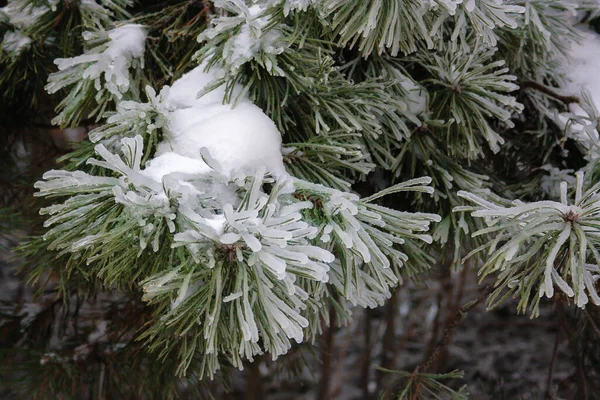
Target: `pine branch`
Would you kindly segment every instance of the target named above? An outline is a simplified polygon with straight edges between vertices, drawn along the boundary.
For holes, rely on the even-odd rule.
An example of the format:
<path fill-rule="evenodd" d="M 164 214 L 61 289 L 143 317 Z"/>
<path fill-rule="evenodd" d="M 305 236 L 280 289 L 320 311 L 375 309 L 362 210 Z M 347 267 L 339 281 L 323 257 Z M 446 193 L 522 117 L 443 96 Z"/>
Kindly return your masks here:
<path fill-rule="evenodd" d="M 568 96 L 562 95 L 558 93 L 552 89 L 540 83 L 533 81 L 525 81 L 520 84 L 521 88 L 524 89 L 530 88 L 541 92 L 561 102 L 565 105 L 578 104 L 582 101 L 576 96 Z"/>

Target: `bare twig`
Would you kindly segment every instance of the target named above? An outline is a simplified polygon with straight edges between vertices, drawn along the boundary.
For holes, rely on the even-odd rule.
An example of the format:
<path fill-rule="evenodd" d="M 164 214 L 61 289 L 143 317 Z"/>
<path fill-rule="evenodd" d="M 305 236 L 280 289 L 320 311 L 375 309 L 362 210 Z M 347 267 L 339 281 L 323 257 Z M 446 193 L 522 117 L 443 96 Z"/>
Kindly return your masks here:
<path fill-rule="evenodd" d="M 261 400 L 265 398 L 264 388 L 263 388 L 260 369 L 260 365 L 262 361 L 261 356 L 256 356 L 254 361 L 249 365 L 246 379 L 245 400 Z"/>
<path fill-rule="evenodd" d="M 526 81 L 521 83 L 521 88 L 524 89 L 529 88 L 534 89 L 543 93 L 555 99 L 560 101 L 566 105 L 570 104 L 575 103 L 575 104 L 580 103 L 580 99 L 576 96 L 568 96 L 562 95 L 556 92 L 552 89 L 544 85 L 534 81 Z"/>
<path fill-rule="evenodd" d="M 393 369 L 393 364 L 398 350 L 395 345 L 396 334 L 395 330 L 397 307 L 397 297 L 398 299 L 397 289 L 392 291 L 392 295 L 385 307 L 384 318 L 386 325 L 382 340 L 381 355 L 381 367 L 385 369 Z M 379 370 L 377 372 L 377 387 L 381 389 L 381 383 L 384 375 L 383 371 Z"/>
<path fill-rule="evenodd" d="M 361 359 L 361 383 L 363 394 L 363 399 L 368 400 L 369 398 L 369 376 L 371 360 L 371 317 L 369 309 L 365 309 L 364 314 L 364 323 L 363 327 L 364 339 L 364 346 L 363 353 Z"/>
<path fill-rule="evenodd" d="M 341 385 L 344 383 L 341 378 L 344 367 L 345 366 L 344 361 L 353 338 L 355 338 L 355 329 L 350 329 L 349 327 L 345 331 L 343 345 L 339 349 L 339 354 L 335 370 L 332 381 L 334 384 L 329 393 L 331 398 L 336 398 L 341 390 Z M 356 329 L 360 329 L 359 325 Z"/>
<path fill-rule="evenodd" d="M 329 311 L 329 326 L 324 336 L 324 341 L 321 350 L 321 358 L 322 362 L 321 373 L 321 378 L 317 395 L 317 400 L 329 400 L 329 389 L 331 377 L 331 369 L 333 354 L 333 338 L 335 330 L 336 318 L 336 311 L 332 304 Z"/>
<path fill-rule="evenodd" d="M 583 362 L 575 341 L 575 334 L 569 326 L 565 316 L 563 303 L 558 299 L 556 302 L 556 308 L 558 320 L 560 325 L 567 337 L 573 360 L 576 368 L 578 380 L 578 389 L 576 394 L 576 398 L 585 400 L 589 399 L 585 374 L 583 367 Z M 582 394 L 578 398 L 577 394 Z"/>
<path fill-rule="evenodd" d="M 436 345 L 433 351 L 426 361 L 420 366 L 417 368 L 422 372 L 429 372 L 429 368 L 436 363 L 438 358 L 444 349 L 449 343 L 453 335 L 455 329 L 465 316 L 467 313 L 484 300 L 493 288 L 491 285 L 487 285 L 476 299 L 463 305 L 457 312 L 452 320 L 445 329 L 441 338 Z"/>
<path fill-rule="evenodd" d="M 593 318 L 586 309 L 584 309 L 582 310 L 588 321 L 592 327 L 596 335 L 600 338 L 600 329 L 596 323 Z"/>
<path fill-rule="evenodd" d="M 549 400 L 553 400 L 552 391 L 552 382 L 553 376 L 556 360 L 560 338 L 560 329 L 557 329 L 556 337 L 553 349 L 552 357 L 548 373 L 546 390 L 545 399 Z"/>

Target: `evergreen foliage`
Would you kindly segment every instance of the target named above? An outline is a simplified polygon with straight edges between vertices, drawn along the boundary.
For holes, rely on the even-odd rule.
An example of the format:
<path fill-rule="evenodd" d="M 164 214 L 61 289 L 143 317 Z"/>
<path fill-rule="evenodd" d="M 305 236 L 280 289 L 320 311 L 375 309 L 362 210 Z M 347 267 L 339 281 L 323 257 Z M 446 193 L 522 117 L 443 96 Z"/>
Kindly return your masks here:
<path fill-rule="evenodd" d="M 220 368 L 242 368 L 264 353 L 275 360 L 301 341 L 313 342 L 330 321 L 348 322 L 354 307 L 380 307 L 406 279 L 423 279 L 433 267 L 459 269 L 466 259 L 478 268 L 481 278 L 496 282 L 487 304 L 492 307 L 510 298 L 518 299 L 517 311 L 536 317 L 544 297 L 582 307 L 600 307 L 600 210 L 599 113 L 592 93 L 562 93 L 568 78 L 563 67 L 572 41 L 581 39 L 578 23 L 597 14 L 600 7 L 595 1 L 489 0 L 276 0 L 254 1 L 9 0 L 0 10 L 0 116 L 68 128 L 90 125 L 89 140 L 59 160 L 60 166 L 46 172 L 35 185 L 44 227 L 20 244 L 19 253 L 32 283 L 59 277 L 54 301 L 72 302 L 74 294 L 88 299 L 110 290 L 137 303 L 146 318 L 126 333 L 126 350 L 115 349 L 116 357 L 137 357 L 145 372 L 167 382 L 167 372 L 182 379 L 162 386 L 157 398 L 175 397 L 174 382 L 192 385 L 218 377 Z M 256 139 L 261 162 L 232 159 L 226 147 L 185 134 L 203 125 L 236 129 L 261 122 L 261 134 L 278 131 L 282 139 Z M 399 373 L 406 383 L 398 398 L 466 398 L 467 394 L 440 383 L 461 374 Z M 72 360 L 58 352 L 73 352 L 72 345 L 47 352 L 49 344 L 31 344 L 45 361 L 38 368 L 72 368 Z M 229 112 L 248 116 L 237 125 L 217 125 L 218 115 Z M 10 135 L 0 132 L 0 155 L 17 152 Z M 59 397 L 79 378 L 69 369 L 72 380 L 58 381 L 52 392 Z M 122 393 L 153 393 L 132 383 Z M 278 149 L 274 158 L 267 148 L 274 143 Z M 0 218 L 10 214 L 0 207 Z"/>

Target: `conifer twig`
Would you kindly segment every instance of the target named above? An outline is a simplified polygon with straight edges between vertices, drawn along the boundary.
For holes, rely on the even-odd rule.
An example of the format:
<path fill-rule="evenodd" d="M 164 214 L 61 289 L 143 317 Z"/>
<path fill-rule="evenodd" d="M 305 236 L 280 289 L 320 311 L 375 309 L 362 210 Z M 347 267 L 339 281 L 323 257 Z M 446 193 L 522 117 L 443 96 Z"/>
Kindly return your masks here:
<path fill-rule="evenodd" d="M 524 89 L 529 88 L 534 89 L 543 93 L 555 99 L 560 101 L 566 105 L 575 103 L 576 104 L 580 103 L 580 99 L 576 96 L 562 95 L 556 92 L 552 89 L 544 85 L 534 81 L 526 81 L 521 83 L 521 88 Z"/>
<path fill-rule="evenodd" d="M 422 372 L 428 372 L 431 366 L 437 362 L 438 357 L 442 354 L 442 350 L 448 345 L 453 335 L 455 329 L 462 320 L 467 314 L 471 310 L 486 298 L 493 288 L 491 285 L 487 285 L 476 299 L 463 305 L 456 313 L 453 320 L 448 324 L 443 333 L 442 337 L 435 346 L 431 354 L 426 361 L 417 368 Z"/>

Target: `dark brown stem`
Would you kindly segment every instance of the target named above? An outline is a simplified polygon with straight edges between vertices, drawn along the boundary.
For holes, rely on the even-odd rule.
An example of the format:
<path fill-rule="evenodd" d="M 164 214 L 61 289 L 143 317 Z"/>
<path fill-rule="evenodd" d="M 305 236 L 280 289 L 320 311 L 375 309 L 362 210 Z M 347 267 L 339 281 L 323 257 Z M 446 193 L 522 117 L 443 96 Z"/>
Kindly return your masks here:
<path fill-rule="evenodd" d="M 393 361 L 397 352 L 395 344 L 396 336 L 395 328 L 397 307 L 397 296 L 398 298 L 397 290 L 394 290 L 390 299 L 385 307 L 384 318 L 386 326 L 382 340 L 381 359 L 381 368 L 392 370 L 394 366 Z M 377 370 L 377 387 L 380 388 L 384 374 L 382 370 Z"/>
<path fill-rule="evenodd" d="M 363 396 L 364 400 L 369 400 L 369 376 L 371 360 L 371 317 L 369 309 L 365 309 L 364 316 L 363 335 L 364 333 L 364 345 L 362 357 L 361 362 L 361 387 L 363 392 Z"/>
<path fill-rule="evenodd" d="M 564 311 L 564 307 L 561 301 L 557 299 L 556 304 L 556 310 L 559 323 L 565 333 L 568 340 L 569 346 L 576 369 L 578 380 L 578 389 L 575 395 L 575 398 L 585 400 L 589 398 L 588 396 L 586 379 L 582 360 L 579 351 L 575 342 L 575 334 L 568 325 Z"/>
<path fill-rule="evenodd" d="M 428 360 L 435 350 L 435 346 L 438 341 L 439 334 L 441 327 L 442 302 L 443 298 L 443 290 L 439 289 L 436 296 L 437 311 L 434 318 L 431 331 L 431 337 L 428 342 L 424 356 L 424 360 Z"/>
<path fill-rule="evenodd" d="M 556 360 L 558 350 L 558 346 L 560 341 L 560 329 L 557 329 L 556 337 L 553 349 L 552 357 L 548 373 L 545 398 L 547 400 L 553 400 L 552 391 L 552 381 Z"/>
<path fill-rule="evenodd" d="M 333 354 L 333 339 L 335 331 L 336 317 L 336 312 L 334 306 L 331 304 L 329 312 L 329 325 L 323 339 L 321 351 L 321 358 L 322 362 L 321 371 L 321 378 L 316 399 L 319 400 L 328 400 L 329 391 L 331 376 L 331 369 Z"/>
<path fill-rule="evenodd" d="M 574 103 L 580 103 L 580 99 L 576 96 L 568 96 L 562 95 L 556 92 L 552 89 L 544 85 L 534 81 L 526 81 L 521 83 L 521 88 L 524 89 L 529 88 L 534 89 L 543 93 L 555 99 L 560 101 L 566 105 Z"/>
<path fill-rule="evenodd" d="M 586 309 L 584 309 L 582 310 L 587 319 L 594 331 L 596 335 L 600 338 L 600 329 L 594 320 L 594 319 Z"/>
<path fill-rule="evenodd" d="M 265 394 L 262 382 L 260 369 L 260 365 L 262 360 L 260 356 L 256 356 L 254 361 L 249 365 L 246 379 L 245 400 L 261 400 L 265 399 Z"/>
<path fill-rule="evenodd" d="M 348 348 L 349 348 L 353 338 L 355 337 L 353 329 L 345 329 L 345 335 L 343 345 L 339 347 L 338 355 L 338 359 L 336 363 L 336 367 L 332 376 L 332 381 L 334 384 L 331 389 L 329 393 L 331 398 L 336 398 L 341 391 L 341 387 L 344 383 L 341 378 L 345 363 L 344 361 L 348 353 Z"/>
<path fill-rule="evenodd" d="M 432 353 L 427 359 L 419 368 L 420 372 L 428 372 L 431 366 L 437 363 L 438 359 L 450 341 L 453 335 L 455 329 L 468 312 L 484 300 L 493 288 L 491 285 L 487 285 L 476 299 L 462 306 L 456 313 L 454 317 L 446 327 L 441 338 L 436 345 Z"/>
<path fill-rule="evenodd" d="M 412 374 L 408 379 L 410 381 L 414 379 L 417 374 L 430 372 L 430 368 L 439 362 L 439 358 L 451 340 L 455 329 L 467 314 L 471 310 L 485 299 L 493 289 L 492 285 L 487 285 L 480 293 L 476 299 L 463 305 L 456 313 L 453 319 L 446 327 L 441 338 L 438 342 L 430 356 L 420 365 L 416 367 Z M 415 390 L 410 400 L 418 399 L 419 391 L 421 386 L 420 382 L 416 382 Z"/>

